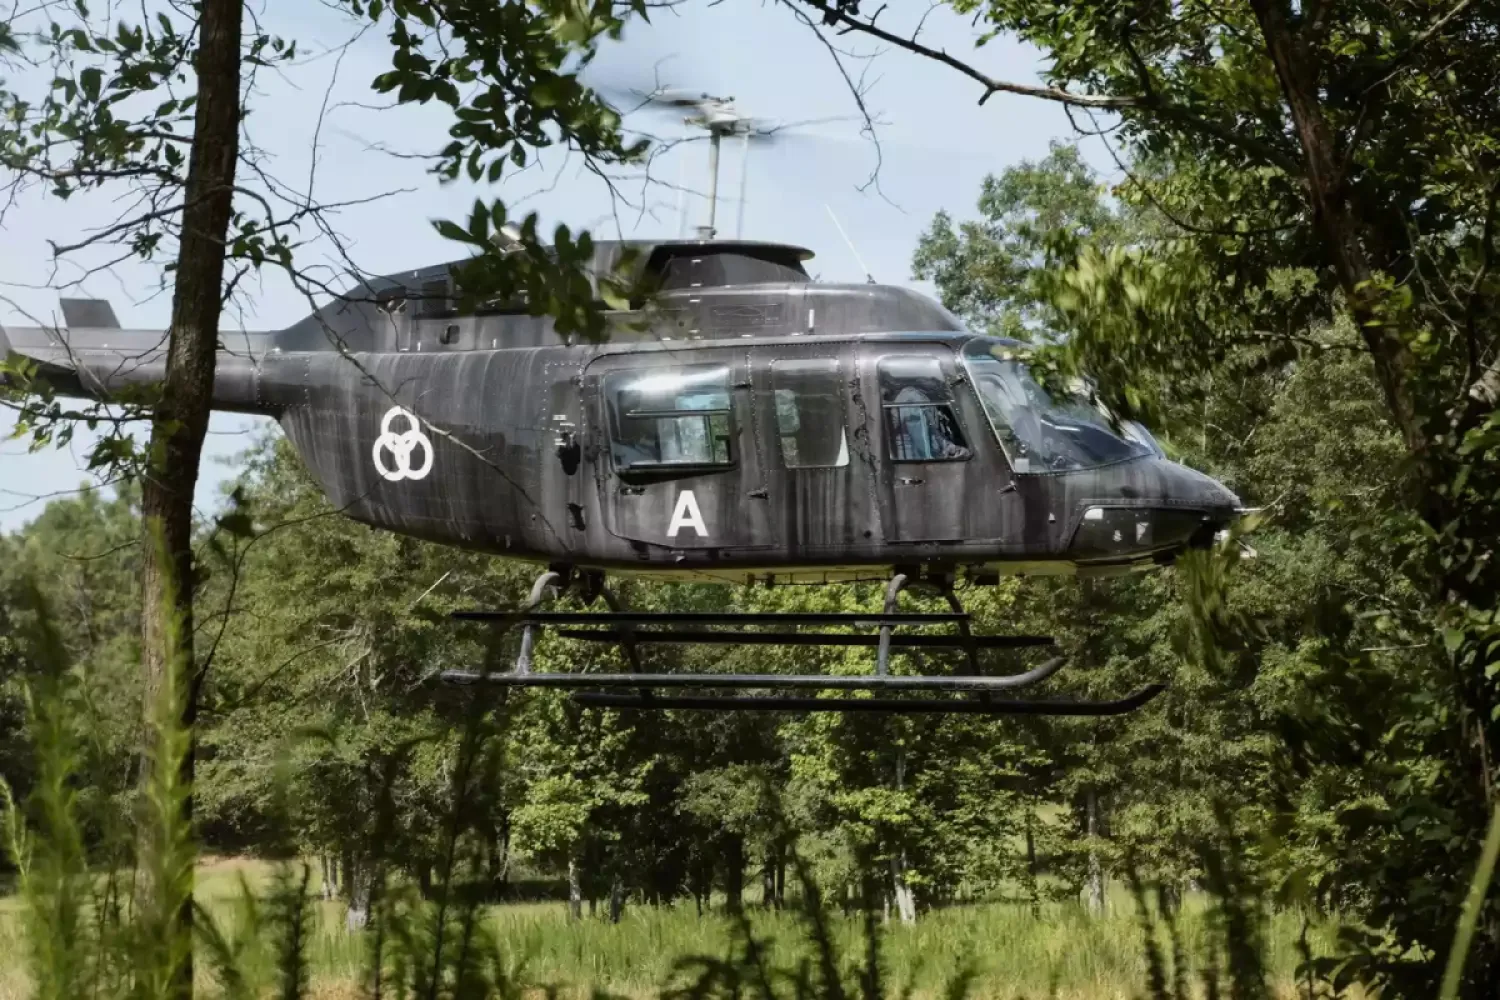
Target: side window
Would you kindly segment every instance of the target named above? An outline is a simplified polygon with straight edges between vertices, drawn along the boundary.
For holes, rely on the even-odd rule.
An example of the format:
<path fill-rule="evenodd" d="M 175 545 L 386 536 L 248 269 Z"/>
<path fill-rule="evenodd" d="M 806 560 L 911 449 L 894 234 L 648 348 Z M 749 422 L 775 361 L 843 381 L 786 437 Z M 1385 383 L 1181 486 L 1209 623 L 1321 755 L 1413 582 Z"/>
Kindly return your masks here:
<path fill-rule="evenodd" d="M 728 367 L 710 367 L 618 372 L 606 377 L 604 389 L 611 416 L 612 457 L 617 471 L 683 466 L 727 467 L 733 464 Z"/>
<path fill-rule="evenodd" d="M 838 362 L 832 359 L 774 361 L 772 365 L 772 377 L 778 440 L 783 463 L 788 469 L 844 467 L 849 463 L 842 390 L 838 375 Z"/>
<path fill-rule="evenodd" d="M 971 453 L 953 405 L 953 396 L 937 359 L 914 356 L 894 356 L 880 360 L 877 367 L 889 457 L 895 461 L 942 461 L 967 459 Z"/>

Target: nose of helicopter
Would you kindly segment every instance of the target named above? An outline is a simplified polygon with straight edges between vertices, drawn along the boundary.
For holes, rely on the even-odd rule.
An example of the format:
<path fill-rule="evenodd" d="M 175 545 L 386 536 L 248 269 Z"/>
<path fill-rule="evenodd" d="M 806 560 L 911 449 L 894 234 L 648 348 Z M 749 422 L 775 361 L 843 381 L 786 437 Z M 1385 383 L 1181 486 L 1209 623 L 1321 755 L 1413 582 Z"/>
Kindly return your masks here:
<path fill-rule="evenodd" d="M 1073 505 L 1075 519 L 1068 551 L 1078 562 L 1114 561 L 1152 556 L 1169 556 L 1187 547 L 1207 545 L 1245 509 L 1234 493 L 1209 476 L 1164 458 L 1151 458 L 1101 471 L 1088 493 Z"/>

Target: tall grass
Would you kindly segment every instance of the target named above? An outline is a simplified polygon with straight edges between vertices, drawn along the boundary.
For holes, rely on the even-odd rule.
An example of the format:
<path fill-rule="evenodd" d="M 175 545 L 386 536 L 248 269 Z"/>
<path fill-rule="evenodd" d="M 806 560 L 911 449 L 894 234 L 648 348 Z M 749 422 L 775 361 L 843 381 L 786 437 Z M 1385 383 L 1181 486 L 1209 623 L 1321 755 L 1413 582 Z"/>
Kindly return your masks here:
<path fill-rule="evenodd" d="M 1095 915 L 1080 903 L 1043 903 L 1035 917 L 1029 904 L 986 903 L 934 911 L 910 926 L 894 922 L 881 928 L 881 954 L 893 993 L 911 987 L 919 997 L 936 997 L 968 962 L 974 966 L 970 994 L 977 998 L 1046 997 L 1056 988 L 1057 996 L 1090 1000 L 1136 996 L 1147 988 L 1149 969 L 1136 903 L 1122 886 L 1110 893 L 1105 913 Z M 604 918 L 569 921 L 564 902 L 486 906 L 483 916 L 516 978 L 532 985 L 552 984 L 570 992 L 602 991 L 645 1000 L 685 976 L 678 962 L 705 955 L 723 960 L 734 953 L 735 921 L 717 912 L 699 919 L 694 906 L 628 907 L 617 925 Z M 236 958 L 247 984 L 264 992 L 281 983 L 273 943 L 262 939 L 268 933 L 266 903 L 287 871 L 300 881 L 303 866 L 242 860 L 212 860 L 198 867 L 197 901 Z M 346 929 L 344 903 L 320 901 L 320 883 L 313 865 L 306 892 L 310 915 L 303 950 L 311 996 L 355 996 L 368 967 L 368 935 Z M 773 968 L 790 969 L 809 954 L 809 944 L 796 915 L 751 907 L 747 917 Z M 1265 932 L 1267 978 L 1278 995 L 1291 996 L 1296 980 L 1302 918 L 1288 911 L 1270 915 Z M 1200 982 L 1215 940 L 1211 897 L 1198 893 L 1183 900 L 1176 930 L 1190 979 Z M 835 916 L 829 920 L 836 953 L 853 961 L 865 949 L 863 918 Z M 198 981 L 207 990 L 218 992 L 224 979 L 217 967 L 216 948 L 200 937 Z M 21 937 L 16 900 L 0 902 L 0 957 Z M 1315 954 L 1331 954 L 1336 944 L 1334 925 L 1322 922 L 1311 927 L 1310 944 Z M 0 961 L 0 1000 L 21 1000 L 18 970 Z M 1158 920 L 1154 932 L 1169 953 L 1171 936 Z"/>

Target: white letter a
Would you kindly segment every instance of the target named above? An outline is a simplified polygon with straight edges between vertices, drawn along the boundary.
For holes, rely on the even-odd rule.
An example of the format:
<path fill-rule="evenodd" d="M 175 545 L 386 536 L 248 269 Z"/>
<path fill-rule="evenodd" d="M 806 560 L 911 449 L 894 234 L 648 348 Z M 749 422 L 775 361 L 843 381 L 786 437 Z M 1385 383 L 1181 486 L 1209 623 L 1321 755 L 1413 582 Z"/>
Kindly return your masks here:
<path fill-rule="evenodd" d="M 666 533 L 667 537 L 675 537 L 681 527 L 691 527 L 699 537 L 707 537 L 708 533 L 692 490 L 686 490 L 680 494 Z"/>

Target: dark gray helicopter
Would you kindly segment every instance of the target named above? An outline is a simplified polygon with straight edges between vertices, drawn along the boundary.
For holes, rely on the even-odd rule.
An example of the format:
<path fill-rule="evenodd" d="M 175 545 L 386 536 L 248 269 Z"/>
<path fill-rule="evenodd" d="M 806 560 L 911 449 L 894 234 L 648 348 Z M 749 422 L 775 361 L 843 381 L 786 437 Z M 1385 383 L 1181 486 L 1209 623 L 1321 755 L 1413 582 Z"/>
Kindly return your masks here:
<path fill-rule="evenodd" d="M 458 617 L 517 621 L 524 626 L 516 670 L 482 677 L 490 683 L 596 689 L 574 695 L 589 705 L 1108 714 L 1128 710 L 1157 693 L 1154 687 L 1117 702 L 1001 702 L 993 694 L 1049 677 L 1061 661 L 1010 676 L 980 676 L 978 650 L 1050 644 L 1046 637 L 972 635 L 953 588 L 1010 574 L 1114 574 L 1166 564 L 1190 546 L 1209 546 L 1241 511 L 1237 497 L 1210 478 L 1169 460 L 1144 427 L 1115 420 L 1083 395 L 1059 396 L 1030 377 L 1019 343 L 974 335 L 936 302 L 900 286 L 813 283 L 803 248 L 759 241 L 689 241 L 596 243 L 593 281 L 612 275 L 650 292 L 610 316 L 605 343 L 572 343 L 516 302 L 459 311 L 450 263 L 374 280 L 280 332 L 226 335 L 216 371 L 215 408 L 276 418 L 335 508 L 373 527 L 546 565 L 523 614 L 471 611 Z M 121 329 L 107 301 L 63 300 L 65 327 L 0 330 L 0 351 L 23 356 L 60 394 L 102 398 L 163 375 L 163 333 Z M 606 574 L 745 584 L 886 580 L 886 604 L 879 615 L 641 614 L 623 610 L 605 584 Z M 637 647 L 652 643 L 877 645 L 878 669 L 871 677 L 644 673 Z M 562 635 L 624 644 L 631 673 L 533 672 L 530 652 L 541 625 L 563 626 Z M 975 692 L 974 698 L 662 697 L 656 687 Z M 891 648 L 961 648 L 972 670 L 963 676 L 891 675 Z M 947 597 L 951 614 L 898 614 L 898 594 L 909 585 L 931 586 Z M 589 604 L 602 595 L 611 611 L 543 612 L 537 605 L 570 587 Z M 740 626 L 878 626 L 878 634 L 751 630 Z M 957 635 L 895 634 L 897 626 L 956 625 Z"/>

